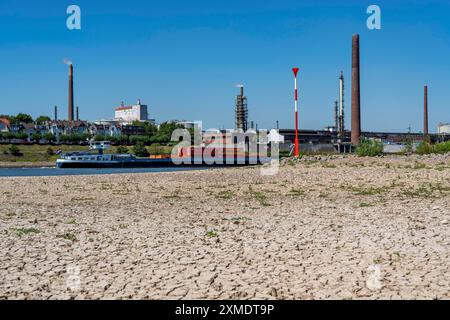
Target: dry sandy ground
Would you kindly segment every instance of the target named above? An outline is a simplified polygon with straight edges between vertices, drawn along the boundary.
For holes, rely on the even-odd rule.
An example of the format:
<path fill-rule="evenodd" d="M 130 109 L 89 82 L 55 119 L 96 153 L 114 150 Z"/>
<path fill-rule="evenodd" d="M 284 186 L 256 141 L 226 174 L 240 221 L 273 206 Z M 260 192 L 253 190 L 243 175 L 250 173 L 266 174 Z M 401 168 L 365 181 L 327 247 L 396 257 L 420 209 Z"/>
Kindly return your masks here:
<path fill-rule="evenodd" d="M 0 178 L 0 298 L 7 299 L 90 299 L 111 298 L 134 299 L 253 299 L 378 299 L 450 298 L 450 156 L 398 157 L 378 159 L 341 158 L 323 161 L 310 160 L 286 163 L 275 177 L 261 176 L 259 168 L 248 168 L 169 173 L 74 177 Z"/>

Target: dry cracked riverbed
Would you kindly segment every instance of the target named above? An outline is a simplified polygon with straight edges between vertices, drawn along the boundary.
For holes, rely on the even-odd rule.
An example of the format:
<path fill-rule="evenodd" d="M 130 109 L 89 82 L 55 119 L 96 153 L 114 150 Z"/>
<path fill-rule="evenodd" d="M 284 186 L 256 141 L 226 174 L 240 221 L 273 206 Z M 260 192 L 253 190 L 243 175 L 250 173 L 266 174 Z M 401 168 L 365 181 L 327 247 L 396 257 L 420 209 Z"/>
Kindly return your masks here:
<path fill-rule="evenodd" d="M 0 178 L 0 298 L 5 299 L 237 299 L 388 299 L 405 298 L 450 299 L 450 156 L 419 157 L 415 156 L 376 159 L 340 158 L 323 161 L 312 159 L 285 163 L 277 176 L 261 176 L 258 168 L 249 168 L 168 173 L 70 177 Z"/>

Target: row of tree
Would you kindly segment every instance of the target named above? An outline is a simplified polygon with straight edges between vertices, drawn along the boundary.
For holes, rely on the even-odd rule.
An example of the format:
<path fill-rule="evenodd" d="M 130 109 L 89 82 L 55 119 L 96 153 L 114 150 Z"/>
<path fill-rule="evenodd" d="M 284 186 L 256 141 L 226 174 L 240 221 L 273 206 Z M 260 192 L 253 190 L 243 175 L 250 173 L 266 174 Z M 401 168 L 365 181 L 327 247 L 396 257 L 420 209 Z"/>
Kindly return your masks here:
<path fill-rule="evenodd" d="M 38 117 L 34 120 L 31 115 L 22 113 L 20 113 L 16 115 L 0 115 L 0 118 L 4 118 L 6 119 L 12 124 L 16 125 L 24 123 L 27 124 L 34 123 L 38 125 L 42 125 L 46 122 L 51 121 L 50 117 L 46 116 L 40 116 Z"/>
<path fill-rule="evenodd" d="M 155 125 L 151 123 L 145 122 L 134 122 L 133 125 L 136 126 L 142 126 L 144 130 L 144 135 L 132 135 L 110 136 L 96 135 L 95 138 L 96 141 L 109 141 L 113 144 L 118 145 L 135 145 L 139 143 L 145 145 L 160 144 L 162 145 L 171 143 L 172 134 L 174 130 L 179 129 L 185 128 L 181 125 L 168 122 L 160 124 L 159 128 Z"/>
<path fill-rule="evenodd" d="M 144 129 L 144 135 L 127 135 L 113 136 L 97 135 L 93 136 L 88 133 L 61 134 L 58 139 L 51 133 L 35 133 L 30 136 L 30 141 L 38 143 L 44 140 L 49 143 L 59 142 L 65 144 L 77 144 L 85 142 L 93 138 L 97 141 L 109 141 L 115 145 L 135 145 L 139 143 L 145 145 L 159 144 L 162 145 L 170 143 L 171 141 L 172 134 L 174 130 L 184 128 L 180 125 L 169 123 L 162 123 L 159 128 L 155 125 L 150 123 L 135 123 L 135 125 L 142 126 Z M 0 133 L 0 141 L 5 140 L 9 142 L 13 140 L 25 140 L 29 138 L 27 133 L 21 132 L 17 133 L 9 132 Z"/>

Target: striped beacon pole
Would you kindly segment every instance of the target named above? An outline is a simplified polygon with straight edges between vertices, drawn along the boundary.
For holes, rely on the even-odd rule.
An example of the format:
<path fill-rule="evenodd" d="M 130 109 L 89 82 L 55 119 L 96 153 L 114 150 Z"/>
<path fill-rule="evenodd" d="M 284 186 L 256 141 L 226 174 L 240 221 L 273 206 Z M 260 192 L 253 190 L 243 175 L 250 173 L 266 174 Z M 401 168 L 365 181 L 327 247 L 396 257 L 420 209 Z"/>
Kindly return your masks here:
<path fill-rule="evenodd" d="M 299 140 L 298 136 L 299 132 L 298 117 L 298 94 L 297 81 L 297 77 L 299 70 L 299 68 L 295 68 L 291 69 L 293 70 L 295 78 L 295 144 L 294 155 L 295 157 L 299 157 Z"/>

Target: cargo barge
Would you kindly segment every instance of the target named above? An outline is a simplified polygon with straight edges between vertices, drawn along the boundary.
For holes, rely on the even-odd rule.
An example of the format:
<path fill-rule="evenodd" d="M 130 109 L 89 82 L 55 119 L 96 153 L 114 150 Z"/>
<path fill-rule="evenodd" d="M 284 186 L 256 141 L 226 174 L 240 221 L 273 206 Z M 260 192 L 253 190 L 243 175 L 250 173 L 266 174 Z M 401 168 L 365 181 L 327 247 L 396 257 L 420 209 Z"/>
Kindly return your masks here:
<path fill-rule="evenodd" d="M 238 166 L 259 165 L 270 162 L 270 158 L 254 156 L 246 156 L 235 154 L 228 156 L 222 155 L 219 157 L 205 157 L 202 155 L 189 154 L 175 158 L 170 157 L 150 158 L 145 158 L 137 157 L 131 154 L 104 154 L 104 150 L 111 148 L 108 141 L 91 143 L 90 150 L 98 150 L 98 153 L 86 152 L 74 152 L 63 154 L 56 160 L 56 168 L 153 168 L 176 167 L 189 167 L 210 166 L 217 167 Z"/>

